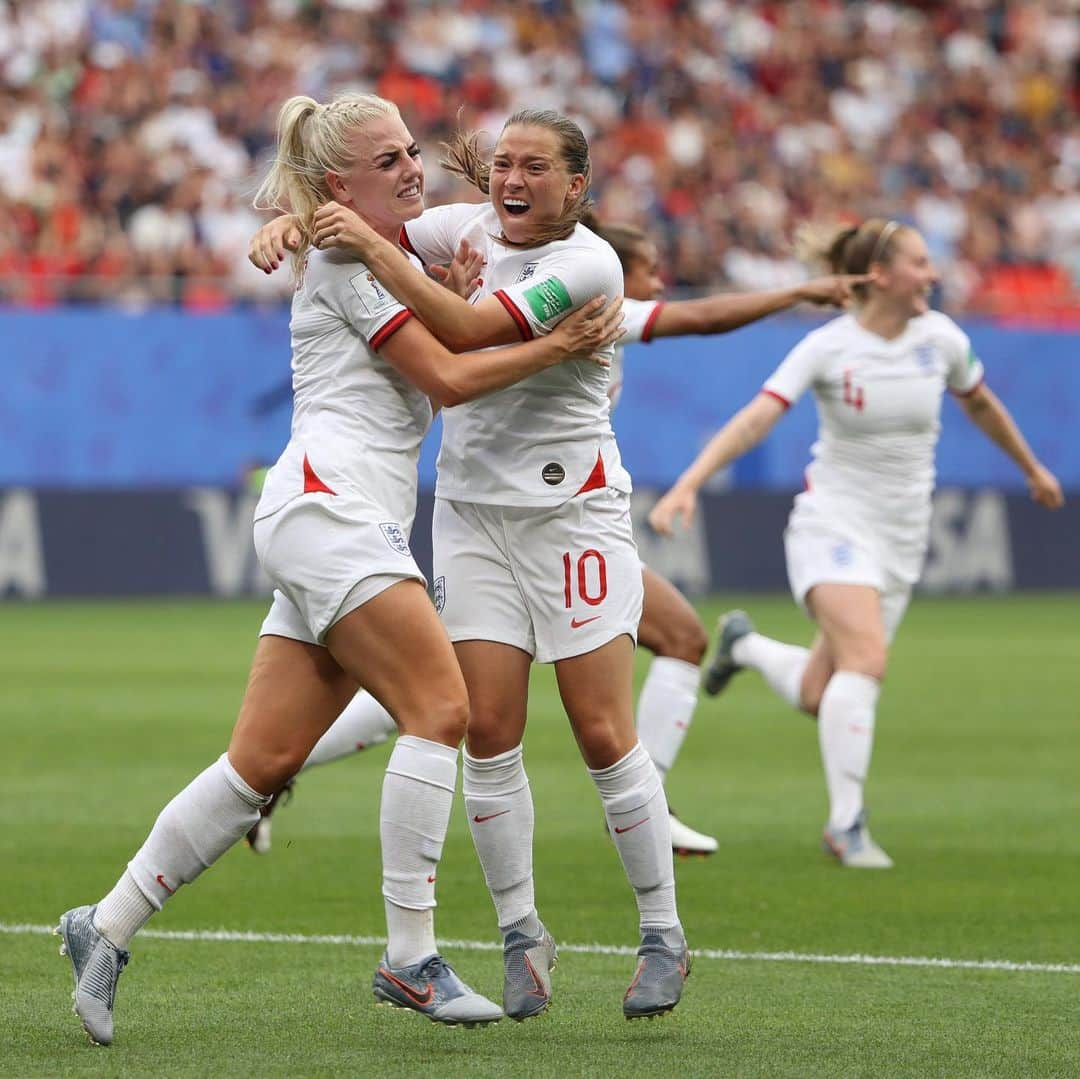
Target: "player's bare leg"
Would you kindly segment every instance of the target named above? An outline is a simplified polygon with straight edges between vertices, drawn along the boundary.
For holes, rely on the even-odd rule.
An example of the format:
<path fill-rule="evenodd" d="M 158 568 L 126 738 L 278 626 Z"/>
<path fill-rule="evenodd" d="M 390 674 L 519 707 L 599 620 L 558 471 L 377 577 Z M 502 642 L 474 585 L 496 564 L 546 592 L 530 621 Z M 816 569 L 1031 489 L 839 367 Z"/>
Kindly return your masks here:
<path fill-rule="evenodd" d="M 353 695 L 330 727 L 316 745 L 300 769 L 301 773 L 317 766 L 330 763 L 380 744 L 398 733 L 395 721 L 381 704 L 367 692 L 361 690 Z M 291 800 L 295 784 L 291 781 L 264 807 L 260 819 L 245 837 L 250 847 L 256 854 L 265 854 L 270 850 L 272 839 L 272 813 Z"/>
<path fill-rule="evenodd" d="M 654 657 L 638 698 L 636 721 L 638 736 L 665 781 L 680 751 L 696 710 L 700 677 L 700 665 L 708 646 L 707 633 L 692 605 L 671 583 L 647 567 L 643 567 L 644 602 L 637 643 L 653 653 Z M 673 848 L 678 854 L 704 856 L 717 851 L 717 839 L 691 829 L 671 811 L 670 822 Z"/>
<path fill-rule="evenodd" d="M 677 914 L 668 807 L 659 773 L 637 737 L 633 721 L 632 692 L 633 641 L 622 634 L 594 651 L 554 663 L 560 693 L 585 762 L 600 794 L 611 834 L 638 903 L 641 938 L 638 970 L 624 998 L 623 1009 L 627 1018 L 649 1017 L 670 1011 L 679 1002 L 691 959 Z"/>

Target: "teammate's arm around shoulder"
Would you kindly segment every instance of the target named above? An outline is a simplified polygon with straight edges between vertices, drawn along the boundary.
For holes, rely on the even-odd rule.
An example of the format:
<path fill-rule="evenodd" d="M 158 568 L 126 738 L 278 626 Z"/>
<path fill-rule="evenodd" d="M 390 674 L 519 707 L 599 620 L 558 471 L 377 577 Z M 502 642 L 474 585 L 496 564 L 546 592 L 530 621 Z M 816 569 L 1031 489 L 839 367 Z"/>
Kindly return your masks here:
<path fill-rule="evenodd" d="M 761 393 L 739 411 L 710 441 L 676 483 L 651 509 L 648 520 L 653 529 L 662 535 L 673 535 L 676 520 L 681 518 L 683 528 L 689 528 L 696 510 L 699 489 L 714 473 L 746 453 L 764 440 L 786 410 L 786 405 L 774 395 Z"/>
<path fill-rule="evenodd" d="M 696 299 L 663 303 L 651 329 L 651 337 L 724 334 L 802 303 L 842 307 L 852 298 L 854 286 L 869 282 L 874 275 L 833 275 L 819 278 L 783 289 L 741 293 L 720 293 Z"/>
<path fill-rule="evenodd" d="M 972 392 L 958 398 L 961 407 L 976 426 L 1007 453 L 1019 466 L 1025 477 L 1033 501 L 1050 509 L 1059 509 L 1065 502 L 1059 480 L 1036 457 L 1009 411 L 984 382 L 980 382 Z"/>
<path fill-rule="evenodd" d="M 599 352 L 621 335 L 621 300 L 606 306 L 607 298 L 600 295 L 560 323 L 550 334 L 531 341 L 511 346 L 457 355 L 448 350 L 416 319 L 410 319 L 379 347 L 380 354 L 415 385 L 430 396 L 436 406 L 451 407 L 506 387 L 556 364 L 570 360 L 586 360 L 608 367 L 611 360 Z"/>

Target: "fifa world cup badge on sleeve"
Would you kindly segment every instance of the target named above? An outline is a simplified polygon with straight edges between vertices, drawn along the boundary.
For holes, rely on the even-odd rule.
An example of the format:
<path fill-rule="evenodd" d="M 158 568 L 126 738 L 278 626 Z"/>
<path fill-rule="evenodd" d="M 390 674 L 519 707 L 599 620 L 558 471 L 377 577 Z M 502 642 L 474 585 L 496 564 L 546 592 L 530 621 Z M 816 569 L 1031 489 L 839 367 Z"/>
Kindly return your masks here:
<path fill-rule="evenodd" d="M 546 322 L 573 307 L 570 295 L 565 285 L 557 277 L 551 277 L 526 290 L 524 296 L 538 322 Z"/>
<path fill-rule="evenodd" d="M 410 555 L 411 553 L 408 542 L 403 531 L 397 523 L 389 522 L 385 523 L 381 523 L 379 527 L 391 548 L 403 555 Z"/>
<path fill-rule="evenodd" d="M 397 302 L 395 298 L 384 289 L 370 271 L 365 270 L 349 280 L 366 314 L 370 317 L 374 317 L 394 306 Z"/>

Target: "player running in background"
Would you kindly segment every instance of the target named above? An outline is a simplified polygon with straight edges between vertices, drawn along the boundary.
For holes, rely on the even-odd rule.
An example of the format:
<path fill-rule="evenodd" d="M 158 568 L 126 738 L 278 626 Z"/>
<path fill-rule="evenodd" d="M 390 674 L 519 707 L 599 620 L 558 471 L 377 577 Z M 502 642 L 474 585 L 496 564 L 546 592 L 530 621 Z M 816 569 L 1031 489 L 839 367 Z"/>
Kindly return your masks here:
<path fill-rule="evenodd" d="M 471 696 L 462 782 L 469 822 L 504 938 L 504 1008 L 511 1017 L 526 1018 L 547 1008 L 556 946 L 536 913 L 532 867 L 533 805 L 522 757 L 531 662 L 553 662 L 562 700 L 586 765 L 600 795 L 611 834 L 637 900 L 641 938 L 638 969 L 622 1003 L 627 1018 L 660 1014 L 679 1003 L 690 955 L 677 914 L 668 810 L 661 777 L 634 731 L 632 672 L 634 642 L 641 613 L 642 577 L 629 514 L 630 481 L 610 427 L 607 372 L 569 365 L 444 413 L 433 528 L 436 603 L 455 646 Z M 490 196 L 490 205 L 450 205 L 430 210 L 403 231 L 402 244 L 428 264 L 447 264 L 464 239 L 484 253 L 484 282 L 472 304 L 414 271 L 399 251 L 338 206 L 325 206 L 316 217 L 315 242 L 361 253 L 374 272 L 453 348 L 478 348 L 545 335 L 557 320 L 598 294 L 622 294 L 622 271 L 613 249 L 578 222 L 588 207 L 589 151 L 578 125 L 550 111 L 520 110 L 505 123 L 490 164 L 479 155 L 476 137 L 458 136 L 449 151 L 450 167 Z"/>
<path fill-rule="evenodd" d="M 432 401 L 455 405 L 604 346 L 618 334 L 610 319 L 573 317 L 536 342 L 462 357 L 451 355 L 373 274 L 338 251 L 308 251 L 310 231 L 305 227 L 291 319 L 295 403 L 290 441 L 268 476 L 254 517 L 255 546 L 275 590 L 228 751 L 169 802 L 116 885 L 98 904 L 66 911 L 57 927 L 75 977 L 75 1010 L 95 1043 L 112 1042 L 115 991 L 131 938 L 181 886 L 194 880 L 252 827 L 263 804 L 291 778 L 360 683 L 396 717 L 401 731 L 387 768 L 379 812 L 388 943 L 373 980 L 376 997 L 447 1023 L 483 1024 L 503 1017 L 500 1008 L 463 984 L 437 951 L 433 927 L 434 885 L 457 779 L 457 756 L 469 709 L 464 679 L 407 544 L 416 504 L 418 447 L 432 420 Z M 290 98 L 280 112 L 277 156 L 258 201 L 295 210 L 307 227 L 318 205 L 336 197 L 392 242 L 423 209 L 423 170 L 416 145 L 394 105 L 372 95 L 345 94 L 326 106 L 305 97 Z"/>
<path fill-rule="evenodd" d="M 893 863 L 868 832 L 862 792 L 870 760 L 876 708 L 890 643 L 906 608 L 927 548 L 943 390 L 953 391 L 969 418 L 1021 467 L 1035 501 L 1053 510 L 1064 503 L 1059 482 L 1033 454 L 1007 410 L 984 383 L 984 373 L 965 333 L 947 316 L 929 309 L 928 296 L 938 277 L 920 233 L 894 221 L 871 219 L 837 234 L 817 249 L 835 272 L 874 274 L 872 281 L 858 286 L 855 309 L 807 335 L 765 382 L 762 392 L 722 428 L 649 515 L 651 524 L 668 535 L 677 521 L 691 522 L 701 487 L 710 476 L 760 443 L 791 404 L 809 388 L 814 393 L 820 424 L 804 491 L 797 496 L 784 537 L 788 577 L 794 598 L 817 624 L 817 636 L 809 649 L 772 640 L 757 633 L 745 612 L 732 612 L 721 621 L 717 655 L 706 676 L 706 689 L 719 693 L 733 673 L 745 667 L 757 669 L 782 699 L 816 717 L 829 802 L 823 845 L 847 867 L 888 868 Z"/>
<path fill-rule="evenodd" d="M 623 346 L 662 337 L 723 334 L 801 303 L 842 306 L 865 276 L 831 275 L 783 289 L 754 293 L 725 293 L 692 300 L 663 302 L 657 247 L 642 230 L 629 225 L 600 223 L 591 212 L 583 223 L 611 244 L 620 260 L 624 276 L 624 331 L 612 365 L 608 394 L 614 411 L 623 386 Z M 655 654 L 636 704 L 636 725 L 639 738 L 665 781 L 680 751 L 696 710 L 701 663 L 708 647 L 708 634 L 694 608 L 670 582 L 643 564 L 644 603 L 637 643 Z M 317 746 L 303 768 L 330 762 L 386 740 L 396 731 L 391 717 L 368 694 L 358 694 Z M 300 238 L 298 231 L 287 216 L 266 224 L 252 240 L 250 259 L 263 270 L 273 270 Z M 436 266 L 429 268 L 462 296 L 470 296 L 483 272 L 483 256 L 463 240 L 447 272 Z M 693 830 L 672 812 L 670 822 L 673 849 L 680 854 L 709 855 L 717 850 L 716 838 Z M 248 837 L 252 848 L 260 854 L 270 848 L 270 817 L 268 812 Z"/>

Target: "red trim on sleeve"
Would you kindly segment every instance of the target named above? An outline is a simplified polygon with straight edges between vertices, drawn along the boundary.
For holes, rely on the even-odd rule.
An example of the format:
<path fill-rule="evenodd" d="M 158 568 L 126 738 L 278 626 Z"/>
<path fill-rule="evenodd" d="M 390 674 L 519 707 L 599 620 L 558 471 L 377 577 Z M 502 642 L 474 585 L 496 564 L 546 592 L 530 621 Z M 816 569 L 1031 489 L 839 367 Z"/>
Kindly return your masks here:
<path fill-rule="evenodd" d="M 973 395 L 985 382 L 985 375 L 983 375 L 973 387 L 966 391 L 949 390 L 958 398 L 967 398 Z"/>
<path fill-rule="evenodd" d="M 406 309 L 399 312 L 380 328 L 369 340 L 369 345 L 372 350 L 377 350 L 399 329 L 413 316 L 413 311 Z"/>
<path fill-rule="evenodd" d="M 605 472 L 601 455 L 598 453 L 597 461 L 593 469 L 583 485 L 575 495 L 579 495 L 594 490 L 605 488 L 607 485 Z"/>
<path fill-rule="evenodd" d="M 513 319 L 518 328 L 521 338 L 525 341 L 532 340 L 534 335 L 528 322 L 524 315 L 505 291 L 500 289 L 493 294 L 499 300 Z"/>
<path fill-rule="evenodd" d="M 663 302 L 658 302 L 644 324 L 640 339 L 642 343 L 649 343 L 652 339 L 652 334 L 654 325 L 661 311 L 665 305 Z"/>
<path fill-rule="evenodd" d="M 425 262 L 415 249 L 408 236 L 406 228 L 403 224 L 399 233 L 399 243 L 402 248 L 419 259 L 422 265 L 426 266 Z"/>
<path fill-rule="evenodd" d="M 763 388 L 760 392 L 762 394 L 773 398 L 781 403 L 785 409 L 790 408 L 791 402 L 779 393 L 767 388 Z"/>
<path fill-rule="evenodd" d="M 315 472 L 310 463 L 306 453 L 303 460 L 303 470 L 304 482 L 303 493 L 327 493 L 333 495 L 337 494 L 323 482 Z"/>

